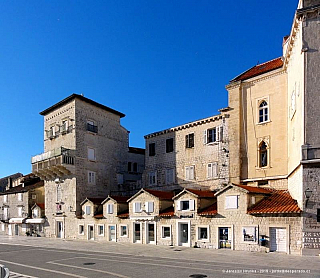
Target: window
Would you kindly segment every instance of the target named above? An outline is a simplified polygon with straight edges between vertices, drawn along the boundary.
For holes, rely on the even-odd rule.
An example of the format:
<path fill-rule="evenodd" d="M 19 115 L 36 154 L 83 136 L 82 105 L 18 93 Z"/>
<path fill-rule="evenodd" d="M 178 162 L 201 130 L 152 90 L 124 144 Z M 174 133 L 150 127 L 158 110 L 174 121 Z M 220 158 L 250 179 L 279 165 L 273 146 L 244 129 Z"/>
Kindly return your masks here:
<path fill-rule="evenodd" d="M 213 128 L 205 130 L 204 133 L 204 144 L 208 144 L 220 141 L 222 141 L 223 137 L 223 128 L 222 126 L 218 126 Z"/>
<path fill-rule="evenodd" d="M 1 229 L 3 233 L 5 230 L 5 224 L 3 222 L 1 226 L 2 228 Z"/>
<path fill-rule="evenodd" d="M 60 185 L 57 185 L 57 202 L 61 202 L 62 200 L 62 189 Z"/>
<path fill-rule="evenodd" d="M 225 209 L 238 209 L 238 202 L 239 196 L 237 195 L 233 195 L 235 196 L 226 196 L 225 201 Z"/>
<path fill-rule="evenodd" d="M 185 169 L 185 176 L 186 180 L 194 180 L 194 166 L 187 166 Z"/>
<path fill-rule="evenodd" d="M 6 203 L 8 202 L 8 195 L 4 195 L 3 202 Z"/>
<path fill-rule="evenodd" d="M 36 194 L 32 194 L 32 200 L 36 200 L 37 196 Z"/>
<path fill-rule="evenodd" d="M 18 201 L 22 201 L 23 199 L 23 193 L 18 193 Z"/>
<path fill-rule="evenodd" d="M 207 178 L 215 178 L 219 175 L 218 174 L 217 168 L 218 166 L 216 162 L 214 163 L 209 163 L 207 166 Z"/>
<path fill-rule="evenodd" d="M 257 227 L 252 227 L 248 226 L 250 227 L 242 227 L 243 235 L 243 241 L 248 242 L 257 242 Z"/>
<path fill-rule="evenodd" d="M 137 173 L 138 172 L 137 170 L 138 166 L 137 168 L 137 164 L 135 161 L 133 164 L 133 172 Z"/>
<path fill-rule="evenodd" d="M 8 217 L 8 207 L 4 207 L 4 217 L 6 221 Z"/>
<path fill-rule="evenodd" d="M 47 133 L 47 137 L 51 139 L 55 137 L 55 126 L 51 126 L 49 129 L 49 131 Z"/>
<path fill-rule="evenodd" d="M 174 169 L 172 168 L 170 169 L 166 169 L 166 184 L 173 184 L 174 182 Z"/>
<path fill-rule="evenodd" d="M 149 178 L 149 185 L 155 185 L 157 184 L 156 173 L 157 172 L 149 172 L 148 176 Z"/>
<path fill-rule="evenodd" d="M 149 156 L 155 156 L 155 143 L 150 143 L 149 146 Z"/>
<path fill-rule="evenodd" d="M 194 146 L 194 133 L 193 133 L 186 135 L 186 148 L 193 148 Z"/>
<path fill-rule="evenodd" d="M 154 212 L 154 202 L 145 202 L 145 210 L 147 213 L 151 213 Z"/>
<path fill-rule="evenodd" d="M 182 200 L 177 202 L 177 208 L 178 210 L 187 211 L 193 211 L 195 206 L 195 201 L 193 200 Z"/>
<path fill-rule="evenodd" d="M 251 205 L 254 205 L 256 202 L 256 197 L 255 196 L 251 196 Z"/>
<path fill-rule="evenodd" d="M 141 202 L 137 202 L 133 203 L 133 212 L 138 213 L 142 211 Z"/>
<path fill-rule="evenodd" d="M 84 225 L 79 225 L 79 235 L 84 235 Z"/>
<path fill-rule="evenodd" d="M 259 105 L 259 123 L 262 123 L 268 121 L 269 117 L 268 116 L 268 104 L 264 99 Z"/>
<path fill-rule="evenodd" d="M 127 230 L 127 226 L 125 225 L 121 225 L 120 228 L 120 236 L 123 237 L 127 237 L 128 231 Z"/>
<path fill-rule="evenodd" d="M 128 172 L 131 172 L 132 170 L 132 163 L 130 162 L 128 162 Z"/>
<path fill-rule="evenodd" d="M 85 206 L 85 213 L 86 215 L 90 215 L 91 213 L 91 206 Z"/>
<path fill-rule="evenodd" d="M 113 214 L 113 210 L 114 212 L 113 208 L 113 204 L 108 204 L 107 207 L 107 213 L 109 214 Z"/>
<path fill-rule="evenodd" d="M 98 128 L 97 125 L 95 125 L 94 121 L 90 120 L 88 120 L 87 123 L 87 131 L 94 132 L 92 133 L 96 133 L 98 132 Z"/>
<path fill-rule="evenodd" d="M 68 128 L 68 120 L 64 120 L 63 119 L 62 124 L 60 128 L 60 132 L 63 134 L 67 132 Z"/>
<path fill-rule="evenodd" d="M 35 208 L 33 211 L 33 216 L 34 218 L 38 218 L 39 216 L 39 212 L 38 208 Z"/>
<path fill-rule="evenodd" d="M 317 211 L 317 222 L 320 222 L 320 208 L 318 208 Z"/>
<path fill-rule="evenodd" d="M 88 159 L 94 161 L 96 160 L 95 151 L 95 149 L 93 148 L 88 147 Z"/>
<path fill-rule="evenodd" d="M 98 225 L 98 236 L 104 236 L 104 225 Z"/>
<path fill-rule="evenodd" d="M 88 172 L 88 182 L 89 184 L 93 184 L 94 185 L 96 183 L 95 172 L 89 171 Z"/>
<path fill-rule="evenodd" d="M 166 139 L 166 153 L 174 152 L 173 151 L 173 138 L 169 138 L 171 139 Z"/>
<path fill-rule="evenodd" d="M 22 207 L 18 207 L 18 216 L 21 217 L 22 217 Z"/>
<path fill-rule="evenodd" d="M 171 226 L 162 226 L 162 235 L 161 235 L 163 239 L 170 239 L 171 237 Z"/>
<path fill-rule="evenodd" d="M 122 185 L 124 182 L 123 174 L 117 174 L 117 181 L 119 185 Z"/>
<path fill-rule="evenodd" d="M 208 227 L 198 227 L 198 240 L 208 240 Z"/>
<path fill-rule="evenodd" d="M 268 164 L 268 155 L 267 146 L 265 142 L 263 140 L 260 144 L 259 149 L 259 167 L 266 167 Z"/>

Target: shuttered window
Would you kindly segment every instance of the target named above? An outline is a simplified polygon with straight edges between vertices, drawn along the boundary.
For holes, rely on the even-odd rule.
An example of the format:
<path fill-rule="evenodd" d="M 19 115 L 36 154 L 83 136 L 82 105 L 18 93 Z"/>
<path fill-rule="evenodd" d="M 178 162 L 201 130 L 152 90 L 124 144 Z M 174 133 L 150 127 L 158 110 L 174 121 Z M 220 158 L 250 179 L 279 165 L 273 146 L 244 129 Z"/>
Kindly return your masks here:
<path fill-rule="evenodd" d="M 133 203 L 133 211 L 136 213 L 138 213 L 142 211 L 141 204 L 141 202 L 137 202 Z"/>
<path fill-rule="evenodd" d="M 86 215 L 90 215 L 91 213 L 91 206 L 86 206 L 85 209 L 85 213 Z"/>
<path fill-rule="evenodd" d="M 108 204 L 107 207 L 107 213 L 109 214 L 113 214 L 113 210 L 114 212 L 113 208 L 113 204 Z"/>
<path fill-rule="evenodd" d="M 145 208 L 146 212 L 150 213 L 153 212 L 154 212 L 154 202 L 145 202 Z"/>
<path fill-rule="evenodd" d="M 185 179 L 188 180 L 194 180 L 194 171 L 195 167 L 193 166 L 187 166 L 185 169 Z"/>
<path fill-rule="evenodd" d="M 226 196 L 225 201 L 225 209 L 237 209 L 238 207 L 238 200 L 239 196 L 235 195 L 233 196 Z"/>

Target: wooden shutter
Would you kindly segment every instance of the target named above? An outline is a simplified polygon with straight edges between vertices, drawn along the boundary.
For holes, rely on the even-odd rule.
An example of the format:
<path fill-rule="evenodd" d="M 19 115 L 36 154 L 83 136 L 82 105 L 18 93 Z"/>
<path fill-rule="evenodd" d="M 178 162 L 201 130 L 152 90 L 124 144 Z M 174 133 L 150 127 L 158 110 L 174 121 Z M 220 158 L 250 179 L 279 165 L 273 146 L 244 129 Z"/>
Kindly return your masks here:
<path fill-rule="evenodd" d="M 189 200 L 189 210 L 194 211 L 195 209 L 195 200 Z"/>
<path fill-rule="evenodd" d="M 206 144 L 207 144 L 207 130 L 204 131 L 203 139 L 203 143 Z"/>
<path fill-rule="evenodd" d="M 177 209 L 179 212 L 181 209 L 181 201 L 176 201 Z"/>
<path fill-rule="evenodd" d="M 189 169 L 189 176 L 190 180 L 193 180 L 194 178 L 194 166 L 190 166 Z"/>

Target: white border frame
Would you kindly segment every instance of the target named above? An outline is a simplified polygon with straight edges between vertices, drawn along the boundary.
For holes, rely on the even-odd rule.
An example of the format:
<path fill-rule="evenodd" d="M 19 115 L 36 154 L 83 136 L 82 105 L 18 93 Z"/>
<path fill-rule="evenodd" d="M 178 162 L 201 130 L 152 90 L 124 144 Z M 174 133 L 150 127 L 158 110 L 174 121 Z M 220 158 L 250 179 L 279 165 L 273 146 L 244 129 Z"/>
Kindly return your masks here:
<path fill-rule="evenodd" d="M 182 246 L 191 247 L 191 220 L 178 220 L 176 223 L 176 228 L 177 244 L 177 246 Z M 180 232 L 179 234 L 180 229 L 179 228 L 181 224 L 188 224 L 188 242 L 186 243 L 181 243 L 180 240 Z"/>
<path fill-rule="evenodd" d="M 93 240 L 94 242 L 95 238 L 95 227 L 94 226 L 96 225 L 92 224 L 87 224 L 87 240 L 90 241 L 88 240 Z M 92 226 L 93 228 L 93 238 L 89 239 L 89 234 L 90 236 L 89 230 L 89 226 Z"/>
<path fill-rule="evenodd" d="M 224 248 L 220 248 L 220 244 L 219 237 L 220 236 L 219 231 L 220 228 L 227 228 L 229 229 L 228 233 L 231 237 L 231 250 L 234 250 L 234 225 L 232 224 L 227 224 L 223 225 L 215 225 L 216 235 L 216 249 L 226 249 Z"/>
<path fill-rule="evenodd" d="M 85 225 L 83 224 L 78 224 L 78 235 L 85 235 Z M 80 233 L 80 226 L 83 226 L 83 233 Z"/>
<path fill-rule="evenodd" d="M 196 240 L 200 242 L 210 242 L 210 225 L 196 225 Z M 199 236 L 199 229 L 201 228 L 207 228 L 207 234 L 208 238 L 206 239 L 200 239 Z"/>
<path fill-rule="evenodd" d="M 152 221 L 146 221 L 145 224 L 145 234 L 146 242 L 144 243 L 148 244 L 151 244 L 156 245 L 157 243 L 157 227 L 156 222 Z M 148 224 L 153 224 L 154 226 L 154 241 L 149 241 L 149 237 L 148 232 L 149 232 L 148 228 Z"/>
<path fill-rule="evenodd" d="M 108 237 L 108 241 L 111 242 L 117 242 L 117 225 L 115 224 L 108 224 L 108 232 L 107 230 Z M 113 241 L 111 238 L 110 226 L 111 227 L 114 226 L 115 228 L 115 238 Z"/>
<path fill-rule="evenodd" d="M 286 251 L 285 253 L 290 254 L 290 225 L 288 224 L 269 224 L 267 227 L 267 235 L 269 239 L 269 247 L 268 245 L 269 252 L 276 252 L 278 251 L 270 251 L 271 241 L 271 234 L 270 232 L 271 228 L 285 228 L 286 230 Z M 283 253 L 284 252 L 277 252 L 279 253 Z"/>
<path fill-rule="evenodd" d="M 142 234 L 143 236 L 142 230 L 142 226 L 143 228 L 142 222 L 132 222 L 133 227 L 132 230 L 132 242 L 135 243 L 142 244 L 142 239 L 143 241 Z M 140 240 L 135 240 L 135 224 L 139 224 L 140 226 Z"/>
<path fill-rule="evenodd" d="M 256 121 L 256 125 L 261 125 L 266 124 L 270 122 L 271 122 L 270 116 L 271 116 L 270 104 L 270 100 L 269 95 L 264 97 L 258 98 L 256 100 L 256 118 L 255 123 Z M 268 105 L 267 107 L 268 109 L 268 119 L 267 121 L 259 122 L 259 106 L 262 101 L 266 101 Z"/>
<path fill-rule="evenodd" d="M 103 224 L 97 224 L 97 236 L 102 237 L 106 236 L 105 235 L 105 225 Z M 99 234 L 99 227 L 103 227 L 103 233 L 101 234 Z"/>
<path fill-rule="evenodd" d="M 119 236 L 123 238 L 128 238 L 128 232 L 129 234 L 128 225 L 126 224 L 120 224 L 119 227 L 120 228 L 119 232 Z M 121 235 L 122 231 L 122 227 L 126 227 L 126 235 Z"/>
<path fill-rule="evenodd" d="M 160 227 L 161 231 L 160 233 L 161 239 L 166 240 L 171 240 L 172 238 L 172 225 L 161 225 Z M 169 227 L 170 231 L 170 237 L 163 237 L 163 227 Z"/>
<path fill-rule="evenodd" d="M 243 225 L 245 224 L 241 225 L 241 231 L 240 229 L 241 238 L 241 243 L 254 245 L 258 245 L 259 243 L 259 225 Z M 244 241 L 243 228 L 245 228 L 246 227 L 255 227 L 256 229 L 256 241 Z"/>

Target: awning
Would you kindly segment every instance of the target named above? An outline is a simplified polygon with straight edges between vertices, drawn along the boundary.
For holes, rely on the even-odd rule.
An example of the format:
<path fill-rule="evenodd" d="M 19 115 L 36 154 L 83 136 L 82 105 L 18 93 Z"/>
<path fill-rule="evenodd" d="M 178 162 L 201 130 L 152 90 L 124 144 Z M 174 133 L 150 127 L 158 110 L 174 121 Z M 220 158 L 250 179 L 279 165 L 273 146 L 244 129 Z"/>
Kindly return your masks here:
<path fill-rule="evenodd" d="M 22 222 L 26 219 L 24 218 L 11 218 L 9 221 L 9 223 L 13 223 L 18 224 L 24 223 Z"/>
<path fill-rule="evenodd" d="M 45 222 L 45 219 L 43 218 L 31 218 L 33 219 L 28 219 L 27 218 L 26 223 L 35 224 L 40 224 Z"/>

